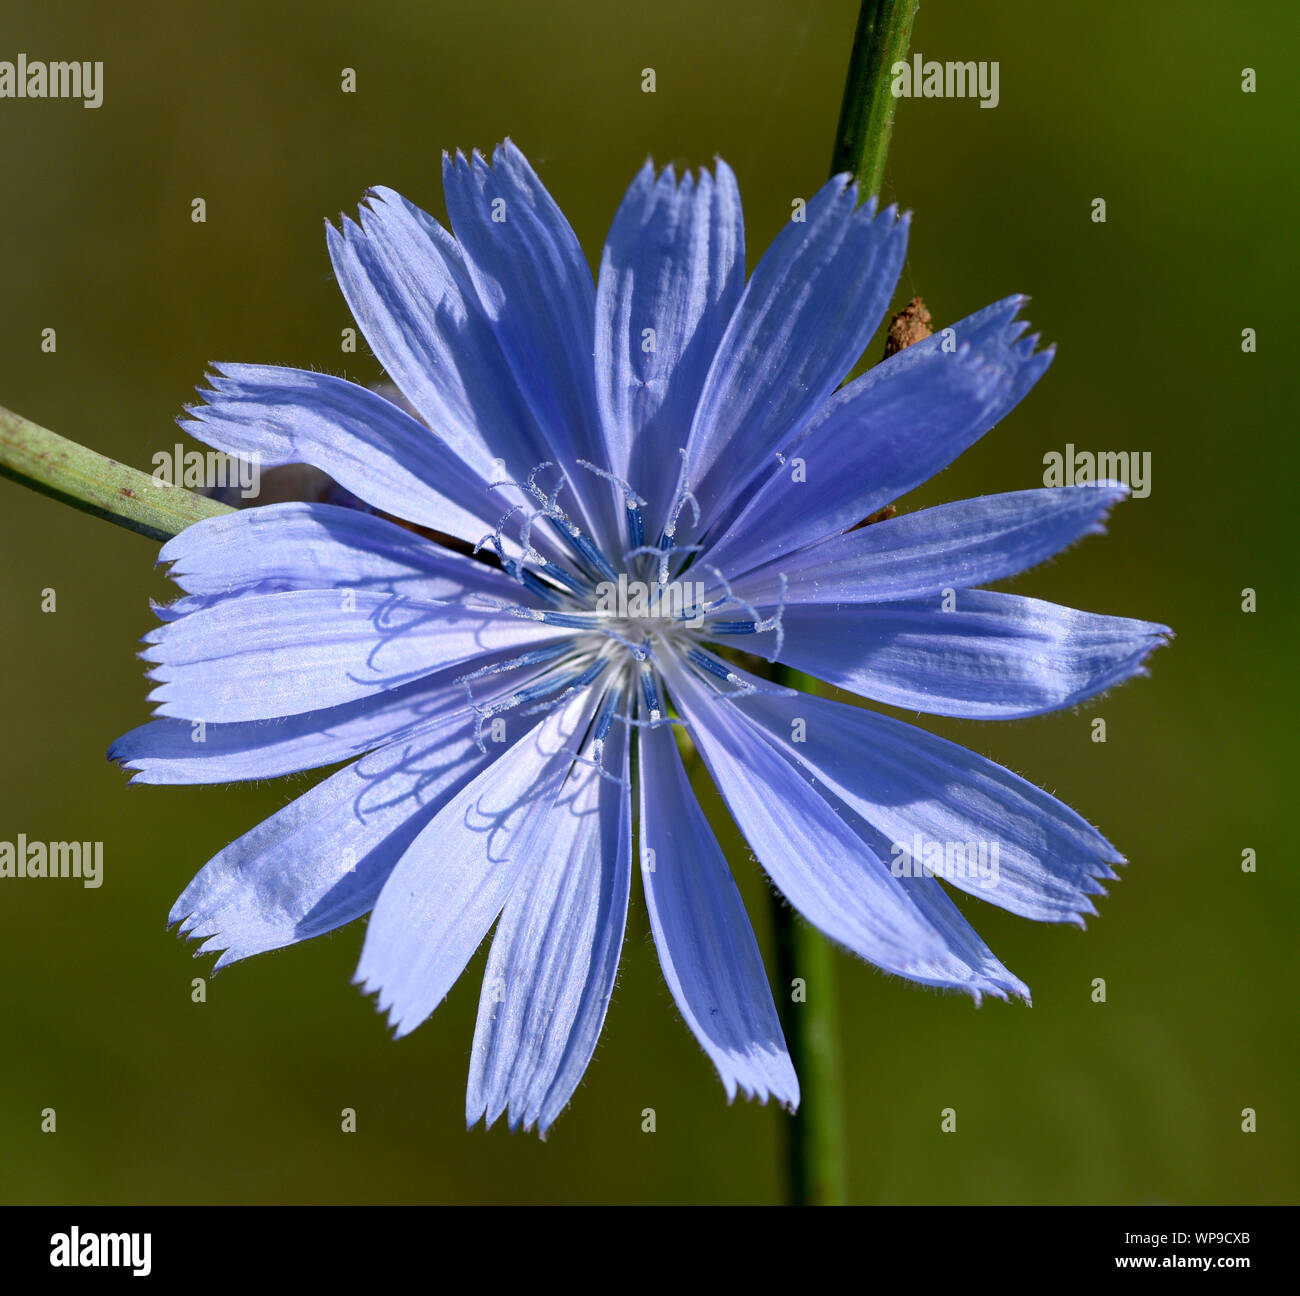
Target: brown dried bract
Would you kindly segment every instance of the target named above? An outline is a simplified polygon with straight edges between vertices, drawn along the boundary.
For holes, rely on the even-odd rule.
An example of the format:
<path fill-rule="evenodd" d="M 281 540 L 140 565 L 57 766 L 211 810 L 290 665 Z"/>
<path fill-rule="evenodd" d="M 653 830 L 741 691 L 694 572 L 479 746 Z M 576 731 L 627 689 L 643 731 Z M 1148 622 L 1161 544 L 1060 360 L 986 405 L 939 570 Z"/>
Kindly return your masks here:
<path fill-rule="evenodd" d="M 917 296 L 892 317 L 884 350 L 884 358 L 887 359 L 910 346 L 931 336 L 931 314 L 925 306 L 921 297 Z"/>
<path fill-rule="evenodd" d="M 906 348 L 931 336 L 931 314 L 925 306 L 921 297 L 917 296 L 892 317 L 883 356 L 886 360 Z M 889 503 L 849 529 L 854 530 L 893 518 L 898 513 L 895 505 Z"/>

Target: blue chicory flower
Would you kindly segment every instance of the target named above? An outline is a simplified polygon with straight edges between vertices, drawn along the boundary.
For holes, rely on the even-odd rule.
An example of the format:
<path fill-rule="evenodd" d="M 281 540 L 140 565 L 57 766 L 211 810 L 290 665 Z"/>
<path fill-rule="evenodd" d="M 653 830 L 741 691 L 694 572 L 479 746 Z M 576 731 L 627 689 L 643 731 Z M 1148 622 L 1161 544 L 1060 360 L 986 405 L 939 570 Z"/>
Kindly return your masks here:
<path fill-rule="evenodd" d="M 1009 298 L 918 344 L 840 387 L 882 319 L 902 266 L 910 218 L 862 204 L 847 175 L 828 182 L 780 233 L 747 282 L 740 197 L 728 166 L 680 179 L 646 163 L 618 209 L 594 280 L 572 229 L 520 151 L 507 141 L 492 155 L 443 159 L 451 233 L 395 192 L 380 187 L 327 241 L 350 310 L 406 405 L 325 373 L 243 364 L 219 364 L 184 428 L 213 447 L 271 465 L 314 464 L 369 508 L 290 501 L 201 521 L 166 544 L 160 555 L 184 593 L 146 638 L 157 718 L 117 740 L 110 754 L 144 783 L 221 783 L 349 763 L 212 858 L 178 900 L 169 917 L 223 965 L 370 917 L 356 979 L 404 1036 L 431 1015 L 495 923 L 467 1084 L 467 1120 L 548 1129 L 589 1064 L 614 986 L 629 898 L 635 817 L 646 906 L 667 985 L 728 1093 L 795 1106 L 799 1092 L 758 947 L 727 863 L 686 778 L 673 727 L 684 727 L 767 875 L 793 907 L 834 941 L 891 974 L 980 996 L 1029 996 L 960 914 L 939 879 L 1032 920 L 1081 923 L 1121 856 L 1093 827 L 1053 797 L 973 752 L 874 711 L 779 687 L 743 668 L 731 647 L 774 660 L 871 700 L 937 715 L 1006 720 L 1066 708 L 1137 673 L 1166 628 L 976 588 L 1019 572 L 1094 531 L 1126 490 L 1119 485 L 1025 490 L 932 507 L 863 527 L 856 524 L 941 471 L 1016 405 L 1050 364 Z"/>

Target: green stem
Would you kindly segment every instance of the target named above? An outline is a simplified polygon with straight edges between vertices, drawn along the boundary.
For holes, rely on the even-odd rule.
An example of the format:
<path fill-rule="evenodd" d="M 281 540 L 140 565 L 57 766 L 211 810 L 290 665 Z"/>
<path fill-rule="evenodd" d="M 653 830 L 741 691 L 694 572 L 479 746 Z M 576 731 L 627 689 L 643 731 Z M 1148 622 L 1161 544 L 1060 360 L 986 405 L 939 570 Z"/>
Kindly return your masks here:
<path fill-rule="evenodd" d="M 165 541 L 199 520 L 232 511 L 228 506 L 176 486 L 166 484 L 145 473 L 116 462 L 0 407 L 0 476 L 8 477 L 34 490 L 156 540 Z"/>
<path fill-rule="evenodd" d="M 827 940 L 774 897 L 773 916 L 781 1013 L 787 1043 L 801 1084 L 801 1106 L 789 1123 L 788 1172 L 792 1205 L 838 1205 L 847 1201 L 847 1186 L 838 1012 L 833 950 Z M 864 0 L 855 32 L 832 159 L 831 175 L 849 171 L 858 178 L 860 200 L 879 193 L 893 124 L 895 101 L 890 89 L 893 63 L 906 59 L 918 0 Z M 779 666 L 773 674 L 778 683 L 816 693 L 816 680 Z"/>
<path fill-rule="evenodd" d="M 920 0 L 863 0 L 856 29 L 832 158 L 831 175 L 849 171 L 859 180 L 861 200 L 880 192 L 897 102 L 891 91 L 892 64 L 906 60 L 914 17 Z"/>
<path fill-rule="evenodd" d="M 847 1201 L 845 1142 L 837 993 L 833 950 L 828 941 L 776 897 L 773 902 L 777 973 L 785 1037 L 801 1088 L 801 1106 L 790 1118 L 787 1153 L 790 1204 L 815 1206 L 842 1205 Z"/>

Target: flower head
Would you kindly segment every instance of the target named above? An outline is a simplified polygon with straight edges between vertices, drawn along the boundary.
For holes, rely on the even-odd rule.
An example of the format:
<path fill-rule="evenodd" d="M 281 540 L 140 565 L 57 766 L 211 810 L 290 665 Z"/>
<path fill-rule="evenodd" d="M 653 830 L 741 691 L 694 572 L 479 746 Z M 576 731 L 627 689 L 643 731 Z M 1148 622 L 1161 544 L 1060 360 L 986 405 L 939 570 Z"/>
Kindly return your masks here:
<path fill-rule="evenodd" d="M 946 466 L 1016 405 L 1049 365 L 1009 297 L 842 385 L 887 309 L 904 257 L 909 218 L 862 204 L 847 177 L 832 179 L 779 235 L 746 282 L 740 194 L 725 163 L 696 177 L 642 169 L 615 215 L 595 282 L 572 230 L 522 154 L 507 142 L 492 157 L 446 157 L 443 178 L 453 234 L 392 190 L 373 189 L 358 219 L 327 230 L 334 269 L 356 320 L 399 393 L 395 400 L 321 372 L 221 364 L 183 427 L 220 451 L 322 469 L 363 506 L 300 502 L 253 508 L 193 525 L 161 550 L 183 594 L 146 638 L 158 718 L 118 740 L 111 753 L 143 783 L 224 782 L 349 763 L 211 859 L 177 901 L 170 918 L 226 963 L 317 935 L 370 913 L 357 979 L 404 1035 L 430 1016 L 496 923 L 480 1000 L 468 1089 L 467 1118 L 546 1130 L 569 1100 L 591 1058 L 614 987 L 635 857 L 666 982 L 729 1093 L 796 1105 L 799 1093 L 756 942 L 728 866 L 685 775 L 676 734 L 687 733 L 765 871 L 793 907 L 838 943 L 890 973 L 979 996 L 1028 996 L 948 899 L 944 882 L 1035 920 L 1081 923 L 1120 856 L 1067 806 L 990 761 L 891 717 L 772 684 L 759 658 L 782 663 L 869 699 L 936 715 L 1014 719 L 1069 706 L 1135 674 L 1166 628 L 981 589 L 1100 529 L 1122 486 L 1034 489 L 954 503 L 857 526 Z"/>

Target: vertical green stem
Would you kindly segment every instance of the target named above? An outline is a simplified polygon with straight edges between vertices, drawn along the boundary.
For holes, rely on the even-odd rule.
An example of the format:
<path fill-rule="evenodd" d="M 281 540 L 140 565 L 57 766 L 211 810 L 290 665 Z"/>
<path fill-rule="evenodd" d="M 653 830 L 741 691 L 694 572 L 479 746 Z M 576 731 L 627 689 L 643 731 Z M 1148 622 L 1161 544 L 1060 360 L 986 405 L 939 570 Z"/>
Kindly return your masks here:
<path fill-rule="evenodd" d="M 832 157 L 831 175 L 847 171 L 859 178 L 861 199 L 880 193 L 897 101 L 891 92 L 892 64 L 906 59 L 918 0 L 864 0 L 857 23 Z"/>
<path fill-rule="evenodd" d="M 844 1118 L 837 993 L 833 949 L 817 930 L 800 919 L 776 897 L 773 902 L 777 973 L 784 1030 L 802 1093 L 800 1108 L 790 1117 L 787 1144 L 789 1199 L 791 1205 L 843 1205 L 847 1199 Z"/>
<path fill-rule="evenodd" d="M 786 1039 L 801 1085 L 801 1106 L 789 1122 L 788 1169 L 790 1203 L 797 1205 L 837 1205 L 846 1202 L 847 1189 L 838 1009 L 833 951 L 823 936 L 797 918 L 785 903 L 773 898 L 773 911 L 779 1000 Z M 896 105 L 890 89 L 892 64 L 906 58 L 918 0 L 864 0 L 855 33 L 832 159 L 831 173 L 851 172 L 858 178 L 862 200 L 880 191 Z M 776 667 L 777 682 L 815 692 L 816 682 L 786 668 Z"/>

